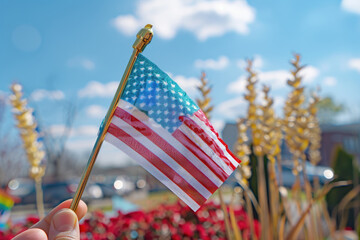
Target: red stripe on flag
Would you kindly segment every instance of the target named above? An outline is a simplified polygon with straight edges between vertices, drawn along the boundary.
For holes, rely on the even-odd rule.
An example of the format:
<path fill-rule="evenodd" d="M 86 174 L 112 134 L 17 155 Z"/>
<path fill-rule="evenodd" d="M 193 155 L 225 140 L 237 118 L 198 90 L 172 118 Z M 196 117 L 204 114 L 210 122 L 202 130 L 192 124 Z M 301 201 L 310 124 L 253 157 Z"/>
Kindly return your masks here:
<path fill-rule="evenodd" d="M 148 161 L 168 178 L 179 187 L 187 194 L 197 203 L 201 205 L 207 200 L 201 194 L 182 177 L 165 163 L 157 156 L 138 141 L 118 127 L 111 122 L 108 131 L 108 132 L 123 142 L 130 147 L 140 155 Z"/>
<path fill-rule="evenodd" d="M 178 129 L 171 134 L 180 142 L 190 151 L 196 156 L 223 182 L 230 176 L 210 158 L 210 157 L 189 138 L 182 132 Z"/>
<path fill-rule="evenodd" d="M 227 144 L 220 138 L 217 132 L 213 127 L 209 121 L 206 117 L 202 110 L 201 109 L 194 113 L 194 115 L 200 120 L 206 124 L 211 131 L 215 134 L 217 138 L 225 147 L 228 153 L 239 163 L 242 161 L 236 157 L 228 148 Z"/>
<path fill-rule="evenodd" d="M 149 127 L 132 115 L 126 111 L 118 107 L 117 107 L 115 111 L 114 115 L 126 122 L 146 137 L 161 149 L 165 152 L 175 161 L 180 165 L 201 184 L 210 192 L 213 193 L 219 188 L 202 172 L 188 159 L 175 148 L 155 132 Z M 169 134 L 170 137 L 174 137 L 173 136 Z"/>
<path fill-rule="evenodd" d="M 226 164 L 233 170 L 237 169 L 236 168 L 229 160 L 224 154 L 220 147 L 217 144 L 199 125 L 194 122 L 191 118 L 183 116 L 179 116 L 180 120 L 196 134 L 216 153 L 224 162 Z"/>

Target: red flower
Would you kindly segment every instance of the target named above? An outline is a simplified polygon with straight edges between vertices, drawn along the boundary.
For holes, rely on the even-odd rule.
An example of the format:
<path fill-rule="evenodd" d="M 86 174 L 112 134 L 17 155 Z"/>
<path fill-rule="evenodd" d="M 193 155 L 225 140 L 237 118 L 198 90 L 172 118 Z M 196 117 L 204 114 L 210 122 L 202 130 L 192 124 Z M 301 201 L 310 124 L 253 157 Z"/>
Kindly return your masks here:
<path fill-rule="evenodd" d="M 195 229 L 195 227 L 192 223 L 188 222 L 184 223 L 181 227 L 181 230 L 185 236 L 189 236 L 189 237 L 193 236 L 193 233 Z"/>
<path fill-rule="evenodd" d="M 28 216 L 26 220 L 26 222 L 31 224 L 32 225 L 38 222 L 39 220 L 40 219 L 36 216 Z"/>
<path fill-rule="evenodd" d="M 224 215 L 220 207 L 214 203 L 210 202 L 203 206 L 195 213 L 182 202 L 180 201 L 171 205 L 161 205 L 155 209 L 147 212 L 141 211 L 137 211 L 125 214 L 118 212 L 114 217 L 107 217 L 103 212 L 99 211 L 92 212 L 89 217 L 80 224 L 81 240 L 124 239 L 167 239 L 171 237 L 171 239 L 196 239 L 209 240 L 214 236 L 218 239 L 226 239 L 225 230 Z M 0 240 L 5 240 L 10 239 L 21 231 L 23 231 L 38 221 L 38 217 L 29 216 L 24 225 L 12 225 L 10 230 L 0 233 Z M 249 220 L 246 213 L 243 208 L 235 208 L 234 212 L 238 225 L 244 235 L 244 239 L 249 239 L 250 235 L 250 227 Z M 256 235 L 260 236 L 260 224 L 255 220 L 254 223 Z"/>
<path fill-rule="evenodd" d="M 141 211 L 136 211 L 129 213 L 123 216 L 126 218 L 136 221 L 144 221 L 145 217 L 145 213 Z"/>

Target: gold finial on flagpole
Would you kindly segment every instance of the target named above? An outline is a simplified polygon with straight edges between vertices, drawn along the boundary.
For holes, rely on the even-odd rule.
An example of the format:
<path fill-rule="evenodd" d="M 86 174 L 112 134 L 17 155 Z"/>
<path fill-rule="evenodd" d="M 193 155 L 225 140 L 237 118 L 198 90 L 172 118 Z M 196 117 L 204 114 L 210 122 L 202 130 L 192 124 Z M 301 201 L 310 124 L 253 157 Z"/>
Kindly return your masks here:
<path fill-rule="evenodd" d="M 146 26 L 137 33 L 137 38 L 134 43 L 133 46 L 134 49 L 137 49 L 140 53 L 145 49 L 146 45 L 150 43 L 152 39 L 153 35 L 152 26 L 151 24 L 147 24 Z"/>
<path fill-rule="evenodd" d="M 135 48 L 134 49 L 127 66 L 125 70 L 120 83 L 110 106 L 102 124 L 101 125 L 98 135 L 91 154 L 88 161 L 87 165 L 83 172 L 82 177 L 79 184 L 73 200 L 70 207 L 74 212 L 78 205 L 87 183 L 89 177 L 104 139 L 109 126 L 116 107 L 124 89 L 127 81 L 137 57 L 145 48 L 152 40 L 153 33 L 151 24 L 147 24 L 145 27 L 140 30 L 136 36 L 137 37 L 132 47 Z"/>

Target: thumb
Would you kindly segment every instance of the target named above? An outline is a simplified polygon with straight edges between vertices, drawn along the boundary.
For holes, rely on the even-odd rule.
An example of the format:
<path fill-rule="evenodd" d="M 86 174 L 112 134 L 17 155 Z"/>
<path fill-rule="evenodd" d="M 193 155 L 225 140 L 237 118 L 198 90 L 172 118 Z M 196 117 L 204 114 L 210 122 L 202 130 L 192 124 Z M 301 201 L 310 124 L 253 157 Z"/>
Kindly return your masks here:
<path fill-rule="evenodd" d="M 57 239 L 70 240 L 80 240 L 80 235 L 79 228 L 78 219 L 76 215 L 72 210 L 68 209 L 62 209 L 54 215 L 51 221 L 49 232 L 49 240 Z"/>

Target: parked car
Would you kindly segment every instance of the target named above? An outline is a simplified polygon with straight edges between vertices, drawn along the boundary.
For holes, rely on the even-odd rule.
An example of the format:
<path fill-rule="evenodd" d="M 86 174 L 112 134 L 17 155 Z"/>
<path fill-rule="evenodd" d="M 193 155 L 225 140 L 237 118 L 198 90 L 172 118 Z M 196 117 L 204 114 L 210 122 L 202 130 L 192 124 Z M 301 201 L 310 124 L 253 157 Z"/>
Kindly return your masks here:
<path fill-rule="evenodd" d="M 306 162 L 305 165 L 305 170 L 308 181 L 313 182 L 316 178 L 318 179 L 320 184 L 322 185 L 330 181 L 334 178 L 334 174 L 333 170 L 329 167 L 323 166 L 315 166 L 308 162 Z M 284 161 L 282 164 L 282 177 L 283 185 L 286 187 L 292 187 L 296 179 L 296 177 L 293 173 L 293 161 Z M 304 182 L 303 174 L 301 172 L 299 173 L 301 184 L 305 183 Z M 278 169 L 276 166 L 278 179 L 279 179 Z"/>
<path fill-rule="evenodd" d="M 73 197 L 75 193 L 77 188 L 78 182 L 71 180 L 62 181 L 47 183 L 42 184 L 43 196 L 44 204 L 50 207 L 54 207 L 63 201 L 69 199 Z M 21 200 L 16 204 L 20 205 L 31 204 L 36 204 L 36 195 L 35 184 L 33 180 L 26 178 L 18 178 L 11 180 L 8 184 L 8 193 L 14 196 L 19 198 Z M 103 197 L 103 193 L 102 189 L 98 184 L 89 182 L 87 185 L 83 194 L 82 199 L 87 202 L 92 201 L 90 200 L 98 199 Z"/>
<path fill-rule="evenodd" d="M 308 181 L 313 182 L 317 178 L 320 184 L 322 185 L 333 180 L 334 176 L 334 172 L 330 167 L 322 166 L 315 166 L 308 162 L 306 162 L 305 166 L 305 170 Z M 292 187 L 295 182 L 296 178 L 293 172 L 293 161 L 283 161 L 281 167 L 282 181 L 282 185 L 286 187 Z M 234 177 L 232 175 L 225 183 L 233 186 L 237 186 L 239 185 Z M 303 173 L 301 172 L 299 173 L 301 185 L 304 185 L 304 180 Z M 276 171 L 276 175 L 279 182 L 280 176 L 277 163 L 275 167 Z"/>
<path fill-rule="evenodd" d="M 110 198 L 115 195 L 123 196 L 132 192 L 138 188 L 134 181 L 132 181 L 132 179 L 125 177 L 119 176 L 115 176 L 113 177 L 109 177 L 104 181 L 100 183 L 97 183 L 101 188 L 103 192 L 105 198 Z M 140 186 L 144 187 L 144 186 L 140 184 Z"/>

